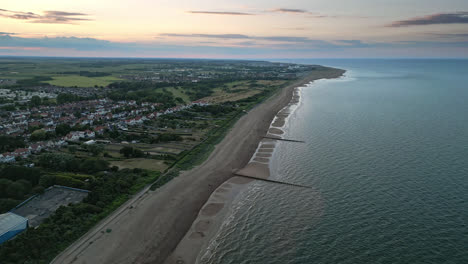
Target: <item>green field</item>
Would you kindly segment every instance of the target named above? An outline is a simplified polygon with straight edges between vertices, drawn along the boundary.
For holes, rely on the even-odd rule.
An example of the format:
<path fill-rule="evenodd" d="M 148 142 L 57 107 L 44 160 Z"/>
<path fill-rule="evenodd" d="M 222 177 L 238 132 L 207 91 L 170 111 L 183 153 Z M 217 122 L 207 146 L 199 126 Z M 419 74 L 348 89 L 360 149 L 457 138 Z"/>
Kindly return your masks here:
<path fill-rule="evenodd" d="M 179 97 L 183 99 L 185 103 L 191 102 L 190 101 L 190 99 L 188 95 L 182 92 L 182 89 L 177 89 L 173 87 L 167 87 L 169 88 L 164 88 L 168 91 L 172 93 L 174 97 Z"/>
<path fill-rule="evenodd" d="M 121 79 L 112 76 L 98 77 L 90 77 L 74 75 L 68 75 L 66 76 L 54 76 L 52 81 L 45 81 L 52 85 L 67 87 L 75 87 L 73 86 L 82 87 L 106 86 L 112 83 L 121 80 Z"/>

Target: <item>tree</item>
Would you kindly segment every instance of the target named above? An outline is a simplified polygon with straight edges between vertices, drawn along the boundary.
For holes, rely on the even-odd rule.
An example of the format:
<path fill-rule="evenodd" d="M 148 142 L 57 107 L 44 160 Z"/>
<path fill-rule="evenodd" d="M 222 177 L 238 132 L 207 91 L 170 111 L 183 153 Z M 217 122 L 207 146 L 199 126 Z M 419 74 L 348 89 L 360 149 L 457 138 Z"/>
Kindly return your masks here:
<path fill-rule="evenodd" d="M 6 199 L 0 199 L 0 213 L 4 213 L 7 212 L 13 208 L 21 202 L 18 200 L 16 200 L 8 198 Z"/>
<path fill-rule="evenodd" d="M 47 137 L 46 131 L 42 129 L 37 129 L 39 130 L 36 130 L 32 133 L 30 138 L 32 141 L 36 141 L 45 140 Z"/>
<path fill-rule="evenodd" d="M 81 171 L 88 173 L 92 173 L 107 170 L 109 167 L 109 162 L 104 160 L 98 159 L 86 159 L 85 161 L 80 163 L 80 171 Z"/>
<path fill-rule="evenodd" d="M 133 148 L 129 146 L 126 146 L 119 150 L 120 154 L 122 154 L 127 158 L 128 158 L 133 155 L 134 150 L 133 149 Z"/>
<path fill-rule="evenodd" d="M 25 194 L 25 190 L 23 184 L 22 184 L 19 182 L 15 182 L 11 184 L 7 190 L 7 195 L 10 197 L 17 199 L 23 199 L 23 198 Z"/>
<path fill-rule="evenodd" d="M 77 151 L 77 147 L 72 145 L 70 146 L 68 146 L 68 148 L 69 152 L 73 154 Z"/>
<path fill-rule="evenodd" d="M 47 153 L 40 155 L 38 160 L 38 164 L 43 167 L 56 170 L 68 171 L 72 171 L 76 170 L 76 165 L 77 167 L 78 162 L 75 162 L 75 159 L 73 155 L 57 153 Z"/>
<path fill-rule="evenodd" d="M 57 96 L 56 100 L 58 104 L 61 104 L 69 102 L 78 101 L 85 98 L 83 98 L 79 97 L 79 96 L 68 93 L 61 93 Z"/>
<path fill-rule="evenodd" d="M 31 105 L 35 106 L 39 106 L 41 104 L 42 100 L 39 96 L 35 95 L 36 96 L 32 96 L 31 101 Z"/>
<path fill-rule="evenodd" d="M 8 179 L 14 181 L 22 179 L 27 181 L 31 183 L 33 185 L 38 185 L 41 174 L 40 170 L 36 168 L 30 168 L 22 166 L 8 166 L 4 168 L 3 168 L 0 173 L 0 178 L 3 178 Z"/>
<path fill-rule="evenodd" d="M 100 144 L 94 144 L 90 145 L 85 145 L 85 147 L 93 156 L 97 156 L 104 151 L 104 146 Z"/>
<path fill-rule="evenodd" d="M 143 150 L 142 152 L 140 149 L 134 149 L 133 152 L 132 156 L 136 158 L 139 158 L 144 156 Z"/>
<path fill-rule="evenodd" d="M 14 181 L 12 181 L 8 179 L 0 179 L 0 198 L 8 198 L 7 192 L 9 188 L 13 182 Z"/>
<path fill-rule="evenodd" d="M 24 193 L 28 193 L 31 192 L 32 188 L 32 186 L 31 182 L 28 181 L 23 179 L 21 180 L 16 181 L 21 184 L 23 188 Z"/>
<path fill-rule="evenodd" d="M 35 186 L 32 190 L 33 193 L 39 194 L 43 194 L 45 190 L 46 189 L 42 186 L 38 185 L 39 186 Z"/>
<path fill-rule="evenodd" d="M 22 138 L 18 137 L 14 137 L 2 135 L 1 137 L 0 135 L 0 152 L 2 153 L 8 151 L 12 151 L 16 149 L 16 148 L 20 148 L 25 146 L 24 140 Z"/>
<path fill-rule="evenodd" d="M 71 131 L 71 127 L 67 124 L 58 124 L 55 129 L 56 134 L 59 136 L 63 136 L 67 134 Z"/>
<path fill-rule="evenodd" d="M 16 109 L 15 105 L 13 105 L 9 104 L 11 105 L 6 105 L 1 107 L 3 110 L 8 111 L 12 111 L 16 110 Z"/>

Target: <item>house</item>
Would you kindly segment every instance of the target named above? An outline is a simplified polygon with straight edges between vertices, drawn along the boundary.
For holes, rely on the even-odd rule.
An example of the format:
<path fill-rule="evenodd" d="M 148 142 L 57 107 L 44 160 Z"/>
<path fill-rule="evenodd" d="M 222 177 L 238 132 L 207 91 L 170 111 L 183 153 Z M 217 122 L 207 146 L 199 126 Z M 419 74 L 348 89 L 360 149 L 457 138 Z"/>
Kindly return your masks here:
<path fill-rule="evenodd" d="M 193 100 L 192 105 L 204 106 L 209 105 L 209 103 L 203 100 L 196 100 L 198 101 L 194 101 Z"/>
<path fill-rule="evenodd" d="M 95 133 L 99 134 L 97 135 L 102 135 L 105 131 L 106 127 L 104 126 L 99 126 L 94 129 Z"/>
<path fill-rule="evenodd" d="M 135 125 L 136 123 L 134 119 L 127 119 L 129 120 L 125 120 L 125 124 L 130 125 Z"/>
<path fill-rule="evenodd" d="M 74 141 L 78 141 L 80 139 L 85 137 L 84 132 L 82 131 L 73 131 L 71 132 L 65 136 L 65 140 Z"/>
<path fill-rule="evenodd" d="M 19 148 L 21 149 L 16 149 L 15 151 L 11 153 L 13 156 L 18 157 L 27 158 L 31 153 L 29 149 L 25 148 Z"/>
<path fill-rule="evenodd" d="M 6 163 L 15 162 L 15 157 L 9 153 L 8 152 L 6 153 L 0 154 L 0 163 Z"/>
<path fill-rule="evenodd" d="M 38 121 L 32 121 L 34 122 L 29 122 L 29 127 L 38 127 L 42 125 L 42 123 Z"/>
<path fill-rule="evenodd" d="M 68 123 L 70 122 L 72 118 L 68 116 L 63 116 L 65 117 L 60 117 L 59 120 L 60 123 Z"/>
<path fill-rule="evenodd" d="M 84 130 L 84 137 L 89 138 L 94 138 L 95 136 L 95 132 L 90 130 L 86 130 L 85 132 Z"/>
<path fill-rule="evenodd" d="M 42 144 L 36 143 L 38 144 L 33 144 L 29 146 L 29 150 L 33 153 L 37 153 L 41 151 L 44 147 Z"/>
<path fill-rule="evenodd" d="M 144 117 L 139 116 L 134 119 L 136 125 L 137 124 L 141 124 L 147 119 Z"/>

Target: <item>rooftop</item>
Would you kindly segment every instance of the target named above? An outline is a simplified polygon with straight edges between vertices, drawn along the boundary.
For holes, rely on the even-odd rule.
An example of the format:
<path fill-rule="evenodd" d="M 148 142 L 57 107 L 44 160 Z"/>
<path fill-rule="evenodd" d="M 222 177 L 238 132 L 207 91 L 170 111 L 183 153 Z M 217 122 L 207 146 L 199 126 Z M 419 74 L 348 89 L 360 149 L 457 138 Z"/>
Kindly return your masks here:
<path fill-rule="evenodd" d="M 7 232 L 11 230 L 19 225 L 24 223 L 24 222 L 28 221 L 28 219 L 13 213 L 9 212 L 4 214 L 0 214 L 0 235 L 2 235 Z"/>

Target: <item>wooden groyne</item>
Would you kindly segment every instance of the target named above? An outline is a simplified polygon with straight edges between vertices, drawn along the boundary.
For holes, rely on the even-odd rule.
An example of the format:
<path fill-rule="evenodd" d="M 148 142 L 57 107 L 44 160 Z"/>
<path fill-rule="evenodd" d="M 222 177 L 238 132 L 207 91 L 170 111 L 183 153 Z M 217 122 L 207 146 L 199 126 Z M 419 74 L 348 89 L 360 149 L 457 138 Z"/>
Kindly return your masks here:
<path fill-rule="evenodd" d="M 296 187 L 311 189 L 312 187 L 299 184 L 290 183 L 286 182 L 269 179 L 261 178 L 253 176 L 246 175 L 240 174 L 236 172 L 237 173 L 232 173 L 236 176 L 252 179 L 257 180 L 273 183 L 285 185 Z"/>
<path fill-rule="evenodd" d="M 281 141 L 292 142 L 301 143 L 305 143 L 305 141 L 296 140 L 292 139 L 288 139 L 273 137 L 267 136 L 262 137 L 265 139 L 269 139 Z"/>

